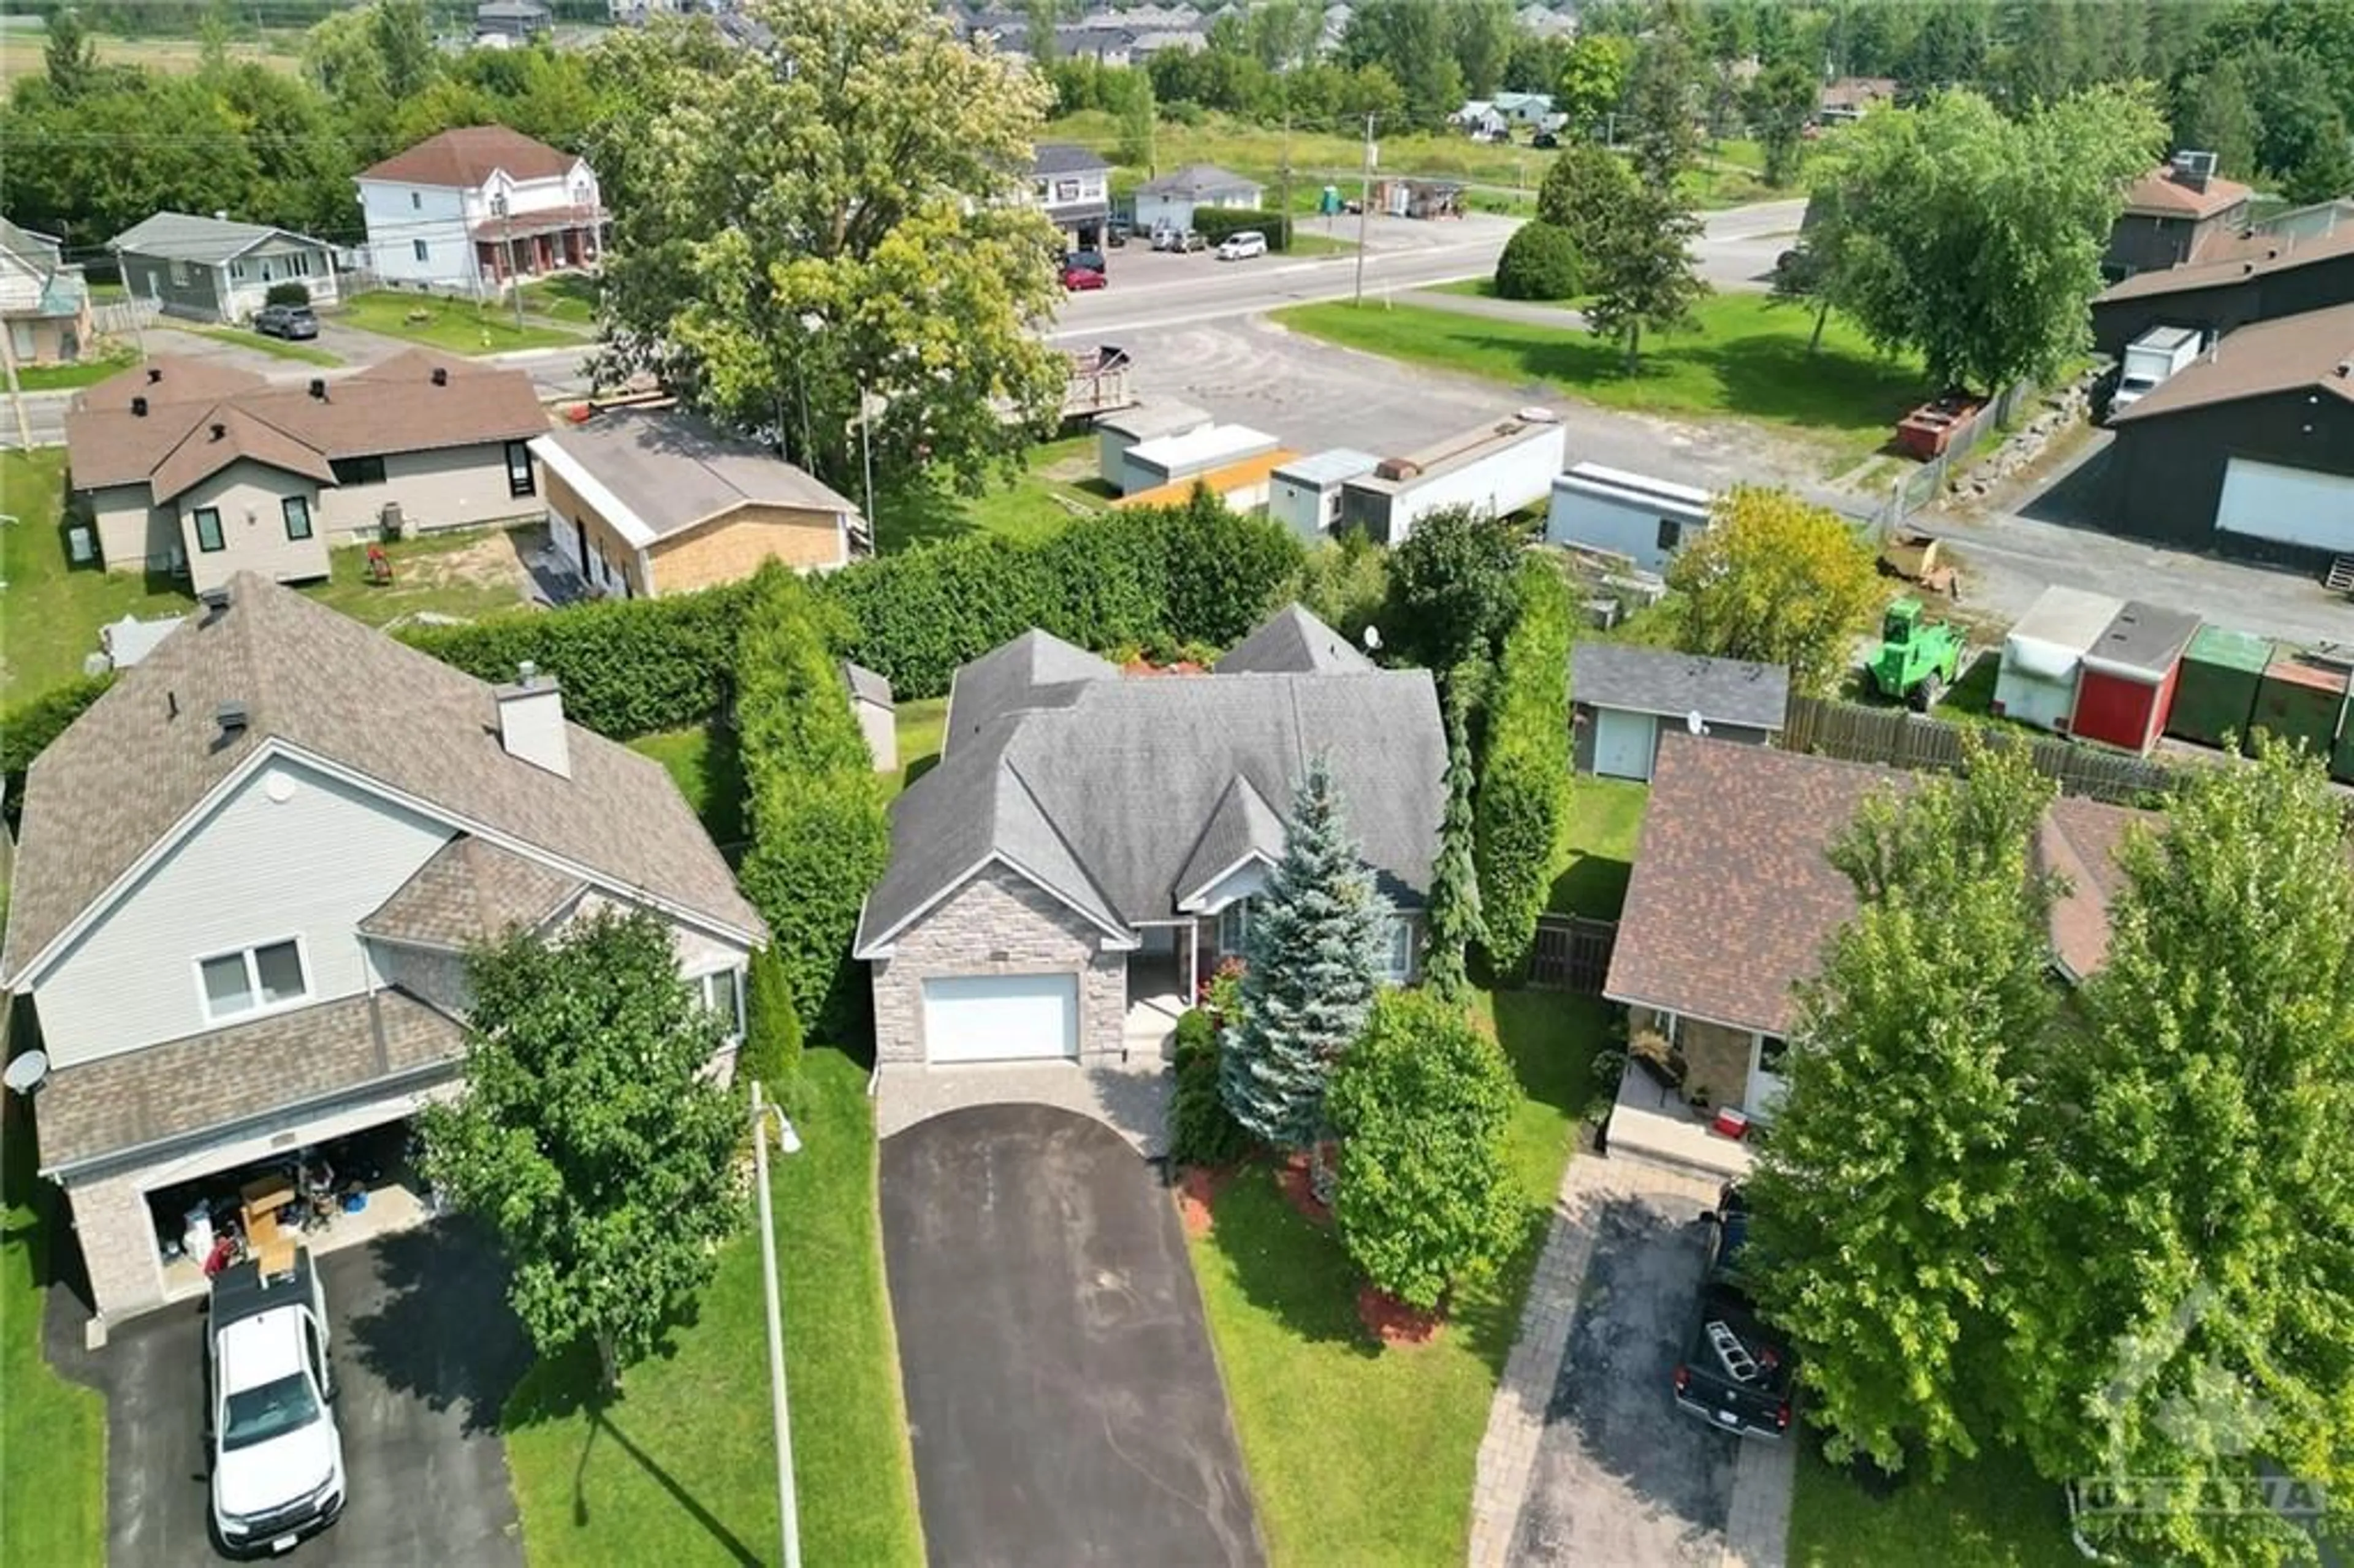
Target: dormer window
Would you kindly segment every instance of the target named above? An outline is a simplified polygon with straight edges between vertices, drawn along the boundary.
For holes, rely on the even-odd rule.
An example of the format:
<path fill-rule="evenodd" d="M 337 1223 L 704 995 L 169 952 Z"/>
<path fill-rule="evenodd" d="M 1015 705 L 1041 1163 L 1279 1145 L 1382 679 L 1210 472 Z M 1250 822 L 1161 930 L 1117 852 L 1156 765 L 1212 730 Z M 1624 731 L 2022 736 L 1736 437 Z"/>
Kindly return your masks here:
<path fill-rule="evenodd" d="M 509 200 L 507 195 L 503 192 L 496 192 L 490 196 L 490 210 L 494 217 L 504 217 L 509 214 Z"/>
<path fill-rule="evenodd" d="M 575 180 L 572 189 L 574 204 L 584 207 L 592 205 L 593 199 L 592 186 L 588 179 L 582 178 Z"/>

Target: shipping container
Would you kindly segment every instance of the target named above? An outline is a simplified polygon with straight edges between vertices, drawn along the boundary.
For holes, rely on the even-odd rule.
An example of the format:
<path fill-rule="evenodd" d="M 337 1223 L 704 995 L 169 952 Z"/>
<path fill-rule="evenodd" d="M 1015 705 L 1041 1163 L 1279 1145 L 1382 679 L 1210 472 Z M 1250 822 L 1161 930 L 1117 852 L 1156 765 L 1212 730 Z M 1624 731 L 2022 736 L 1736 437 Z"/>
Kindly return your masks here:
<path fill-rule="evenodd" d="M 1330 535 L 1339 522 L 1341 491 L 1347 481 L 1372 472 L 1380 461 L 1374 454 L 1341 447 L 1288 461 L 1275 470 L 1268 506 L 1270 518 L 1287 524 L 1298 535 L 1311 542 Z"/>
<path fill-rule="evenodd" d="M 2224 747 L 2229 736 L 2245 747 L 2264 672 L 2272 661 L 2274 645 L 2268 638 L 2208 625 L 2193 636 L 2181 662 L 2179 684 L 2167 720 L 2166 734 L 2207 746 Z"/>
<path fill-rule="evenodd" d="M 1663 574 L 1671 556 L 1707 528 L 1713 497 L 1708 491 L 1581 461 L 1553 481 L 1546 533 L 1548 543 L 1587 547 L 1628 557 L 1640 570 Z"/>
<path fill-rule="evenodd" d="M 2056 586 L 2048 588 L 2006 636 L 1993 705 L 1995 713 L 2041 728 L 2066 734 L 2073 713 L 2083 657 L 2126 607 L 2118 599 Z"/>
<path fill-rule="evenodd" d="M 1159 439 L 1187 434 L 1209 427 L 1214 421 L 1210 413 L 1189 405 L 1172 403 L 1145 403 L 1098 418 L 1093 426 L 1098 439 L 1098 475 L 1104 482 L 1117 490 L 1124 484 L 1126 454 L 1137 444 Z"/>
<path fill-rule="evenodd" d="M 2346 664 L 2327 661 L 2284 643 L 2265 671 L 2258 693 L 2252 726 L 2284 740 L 2302 742 L 2326 759 L 2337 746 L 2340 724 L 2349 694 L 2349 672 Z"/>
<path fill-rule="evenodd" d="M 1343 482 L 1340 526 L 1361 530 L 1375 541 L 1395 547 L 1410 537 L 1416 520 L 1437 510 L 1458 505 L 1501 516 L 1546 502 L 1565 460 L 1564 429 L 1548 411 L 1532 409 L 1406 457 L 1384 460 L 1372 472 Z"/>
<path fill-rule="evenodd" d="M 2180 660 L 2200 625 L 2196 615 L 2129 601 L 2084 654 L 2071 729 L 2073 736 L 2147 755 L 2158 737 L 2176 691 Z"/>

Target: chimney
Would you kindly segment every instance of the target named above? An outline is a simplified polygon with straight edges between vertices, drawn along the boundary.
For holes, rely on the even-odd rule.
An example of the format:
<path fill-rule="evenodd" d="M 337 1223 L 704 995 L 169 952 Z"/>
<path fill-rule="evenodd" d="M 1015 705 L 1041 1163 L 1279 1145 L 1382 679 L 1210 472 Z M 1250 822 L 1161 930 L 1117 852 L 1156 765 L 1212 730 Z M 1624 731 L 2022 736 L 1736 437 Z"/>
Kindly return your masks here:
<path fill-rule="evenodd" d="M 143 396 L 133 396 L 130 402 L 130 410 L 134 417 L 145 418 L 149 410 L 148 399 Z"/>
<path fill-rule="evenodd" d="M 323 377 L 313 377 L 309 383 L 309 394 L 313 399 L 325 400 L 327 394 L 327 384 Z"/>
<path fill-rule="evenodd" d="M 239 701 L 230 700 L 220 703 L 216 709 L 216 717 L 223 741 L 233 740 L 247 729 L 249 723 L 249 714 L 246 705 Z"/>
<path fill-rule="evenodd" d="M 568 736 L 558 683 L 552 676 L 542 676 L 531 661 L 519 663 L 515 683 L 495 688 L 501 743 L 511 756 L 561 777 L 569 779 Z"/>
<path fill-rule="evenodd" d="M 449 377 L 447 367 L 437 366 L 432 368 L 430 375 L 431 384 L 436 387 L 446 387 Z"/>

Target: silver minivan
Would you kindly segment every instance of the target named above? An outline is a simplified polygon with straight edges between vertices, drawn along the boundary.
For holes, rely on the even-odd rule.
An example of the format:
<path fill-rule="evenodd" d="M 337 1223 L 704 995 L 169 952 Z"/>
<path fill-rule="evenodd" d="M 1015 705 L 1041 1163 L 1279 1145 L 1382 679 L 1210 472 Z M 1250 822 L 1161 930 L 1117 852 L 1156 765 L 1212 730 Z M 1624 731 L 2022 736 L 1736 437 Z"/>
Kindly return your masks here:
<path fill-rule="evenodd" d="M 1237 260 L 1266 255 L 1268 248 L 1265 235 L 1261 231 L 1245 230 L 1230 234 L 1217 248 L 1216 256 L 1219 260 Z"/>

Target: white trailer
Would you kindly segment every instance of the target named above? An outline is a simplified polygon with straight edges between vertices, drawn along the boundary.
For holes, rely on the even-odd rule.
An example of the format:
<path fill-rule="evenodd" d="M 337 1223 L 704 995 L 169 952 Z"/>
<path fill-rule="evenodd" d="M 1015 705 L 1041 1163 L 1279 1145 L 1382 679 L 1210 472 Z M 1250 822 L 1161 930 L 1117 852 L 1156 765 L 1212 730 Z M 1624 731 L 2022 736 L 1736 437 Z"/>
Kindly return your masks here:
<path fill-rule="evenodd" d="M 1585 546 L 1624 556 L 1647 572 L 1663 573 L 1670 556 L 1708 526 L 1713 496 L 1707 491 L 1583 461 L 1553 480 L 1545 536 L 1550 544 Z"/>
<path fill-rule="evenodd" d="M 1278 450 L 1276 437 L 1240 425 L 1212 425 L 1180 435 L 1166 436 L 1135 443 L 1123 455 L 1119 490 L 1124 495 L 1173 482 Z"/>
<path fill-rule="evenodd" d="M 1463 505 L 1500 516 L 1546 502 L 1565 461 L 1565 431 L 1548 410 L 1530 409 L 1406 457 L 1384 460 L 1371 473 L 1344 482 L 1339 526 L 1362 529 L 1377 541 L 1394 547 L 1409 538 L 1417 519 L 1443 508 Z"/>
<path fill-rule="evenodd" d="M 1204 429 L 1214 422 L 1209 412 L 1186 404 L 1146 402 L 1097 418 L 1094 428 L 1098 437 L 1098 474 L 1102 481 L 1117 489 L 1122 484 L 1126 454 L 1131 448 L 1142 442 Z"/>
<path fill-rule="evenodd" d="M 1372 453 L 1340 447 L 1291 461 L 1272 471 L 1268 514 L 1310 542 L 1328 535 L 1339 522 L 1341 493 L 1347 481 L 1372 472 L 1380 460 Z"/>
<path fill-rule="evenodd" d="M 2194 362 L 2204 346 L 2203 334 L 2194 329 L 2178 326 L 2159 326 L 2149 329 L 2126 347 L 2121 361 L 2119 380 L 2109 407 L 2112 416 L 2128 408 Z"/>
<path fill-rule="evenodd" d="M 2048 588 L 2006 636 L 1993 704 L 1993 712 L 2026 724 L 2064 734 L 2071 723 L 2084 654 L 2100 640 L 2125 606 L 2122 600 L 2106 596 L 2055 586 Z"/>

